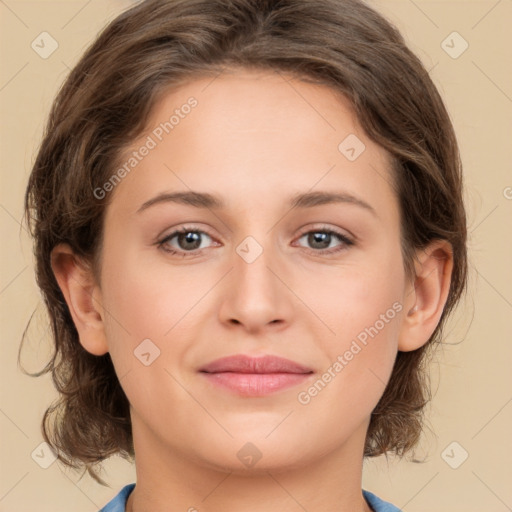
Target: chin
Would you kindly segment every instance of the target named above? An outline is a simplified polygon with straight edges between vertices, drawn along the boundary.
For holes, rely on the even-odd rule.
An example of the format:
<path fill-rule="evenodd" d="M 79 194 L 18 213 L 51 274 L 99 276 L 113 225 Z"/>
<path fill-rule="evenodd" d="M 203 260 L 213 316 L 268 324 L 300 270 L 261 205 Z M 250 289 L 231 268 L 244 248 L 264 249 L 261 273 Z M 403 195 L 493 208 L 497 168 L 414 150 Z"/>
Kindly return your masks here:
<path fill-rule="evenodd" d="M 197 452 L 199 446 L 195 445 L 195 457 L 201 460 L 203 465 L 216 471 L 233 473 L 239 475 L 256 475 L 270 472 L 284 472 L 306 466 L 315 459 L 315 448 L 310 445 L 309 452 L 304 449 L 308 444 L 305 438 L 287 439 L 277 435 L 272 439 L 273 433 L 267 440 L 268 430 L 263 435 L 260 431 L 259 436 L 242 435 L 227 439 L 219 440 L 211 439 L 209 445 L 204 447 L 205 451 Z"/>

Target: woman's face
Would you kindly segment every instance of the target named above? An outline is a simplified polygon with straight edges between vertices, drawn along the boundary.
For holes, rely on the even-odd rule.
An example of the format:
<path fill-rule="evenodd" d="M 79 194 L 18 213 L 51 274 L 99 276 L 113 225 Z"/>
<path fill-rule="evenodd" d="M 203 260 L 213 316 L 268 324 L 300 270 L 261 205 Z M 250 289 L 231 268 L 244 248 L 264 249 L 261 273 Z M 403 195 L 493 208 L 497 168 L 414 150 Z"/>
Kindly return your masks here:
<path fill-rule="evenodd" d="M 400 244 L 399 204 L 391 185 L 390 162 L 385 151 L 366 137 L 348 104 L 327 88 L 269 72 L 240 71 L 195 81 L 169 93 L 155 106 L 148 131 L 129 147 L 116 170 L 118 179 L 102 188 L 114 196 L 106 212 L 101 274 L 101 299 L 106 337 L 115 368 L 130 403 L 136 449 L 166 451 L 208 466 L 240 470 L 253 464 L 259 469 L 299 465 L 345 450 L 361 452 L 371 412 L 385 389 L 395 358 L 410 285 L 405 279 Z M 228 356 L 278 356 L 298 365 L 282 366 L 238 359 L 230 366 L 209 364 Z"/>

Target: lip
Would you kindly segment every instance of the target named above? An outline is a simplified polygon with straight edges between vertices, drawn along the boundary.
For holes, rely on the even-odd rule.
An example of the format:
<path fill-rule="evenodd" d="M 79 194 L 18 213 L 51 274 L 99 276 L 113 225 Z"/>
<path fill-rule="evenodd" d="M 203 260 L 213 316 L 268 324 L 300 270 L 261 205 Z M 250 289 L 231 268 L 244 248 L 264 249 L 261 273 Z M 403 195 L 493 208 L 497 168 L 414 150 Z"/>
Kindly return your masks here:
<path fill-rule="evenodd" d="M 214 385 L 218 386 L 244 396 L 262 396 L 282 390 L 302 383 L 313 374 L 313 370 L 288 359 L 270 355 L 255 357 L 243 355 L 235 355 L 216 360 L 200 368 L 199 372 Z"/>
<path fill-rule="evenodd" d="M 287 359 L 271 355 L 256 357 L 239 354 L 215 360 L 201 368 L 200 371 L 210 373 L 231 372 L 253 374 L 262 374 L 281 373 L 300 374 L 311 373 L 312 369 L 309 368 Z"/>

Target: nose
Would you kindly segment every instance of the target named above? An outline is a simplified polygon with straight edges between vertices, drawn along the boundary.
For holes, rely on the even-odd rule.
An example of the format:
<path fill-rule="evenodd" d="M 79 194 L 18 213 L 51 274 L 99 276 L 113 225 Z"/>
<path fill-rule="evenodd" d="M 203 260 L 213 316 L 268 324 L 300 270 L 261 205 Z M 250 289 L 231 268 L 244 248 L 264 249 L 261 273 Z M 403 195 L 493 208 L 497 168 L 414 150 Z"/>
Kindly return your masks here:
<path fill-rule="evenodd" d="M 253 240 L 248 246 L 242 243 L 234 253 L 232 259 L 233 267 L 223 285 L 221 303 L 219 314 L 220 320 L 231 328 L 237 326 L 253 334 L 262 331 L 270 329 L 274 331 L 284 329 L 291 321 L 293 313 L 293 294 L 287 286 L 286 272 L 283 260 L 279 258 L 277 251 L 259 244 Z M 263 250 L 254 260 L 250 257 L 252 252 Z"/>

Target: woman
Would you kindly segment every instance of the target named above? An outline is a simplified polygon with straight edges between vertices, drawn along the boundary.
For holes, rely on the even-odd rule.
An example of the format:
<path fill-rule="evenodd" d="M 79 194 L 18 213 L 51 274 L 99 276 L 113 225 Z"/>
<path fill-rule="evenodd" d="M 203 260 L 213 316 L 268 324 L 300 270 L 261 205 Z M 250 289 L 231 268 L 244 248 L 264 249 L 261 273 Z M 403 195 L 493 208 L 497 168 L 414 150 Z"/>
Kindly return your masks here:
<path fill-rule="evenodd" d="M 45 440 L 58 452 L 61 461 L 74 467 L 83 466 L 100 481 L 93 466 L 116 452 L 135 461 L 138 482 L 126 486 L 103 510 L 137 512 L 145 510 L 254 511 L 290 510 L 391 511 L 398 509 L 360 487 L 363 457 L 409 452 L 417 443 L 428 392 L 424 379 L 424 361 L 464 289 L 466 280 L 466 227 L 458 146 L 447 112 L 426 71 L 391 24 L 360 1 L 145 0 L 113 20 L 72 71 L 57 98 L 27 188 L 26 213 L 34 234 L 38 281 L 51 317 L 56 353 L 49 367 L 62 398 L 43 418 Z"/>

